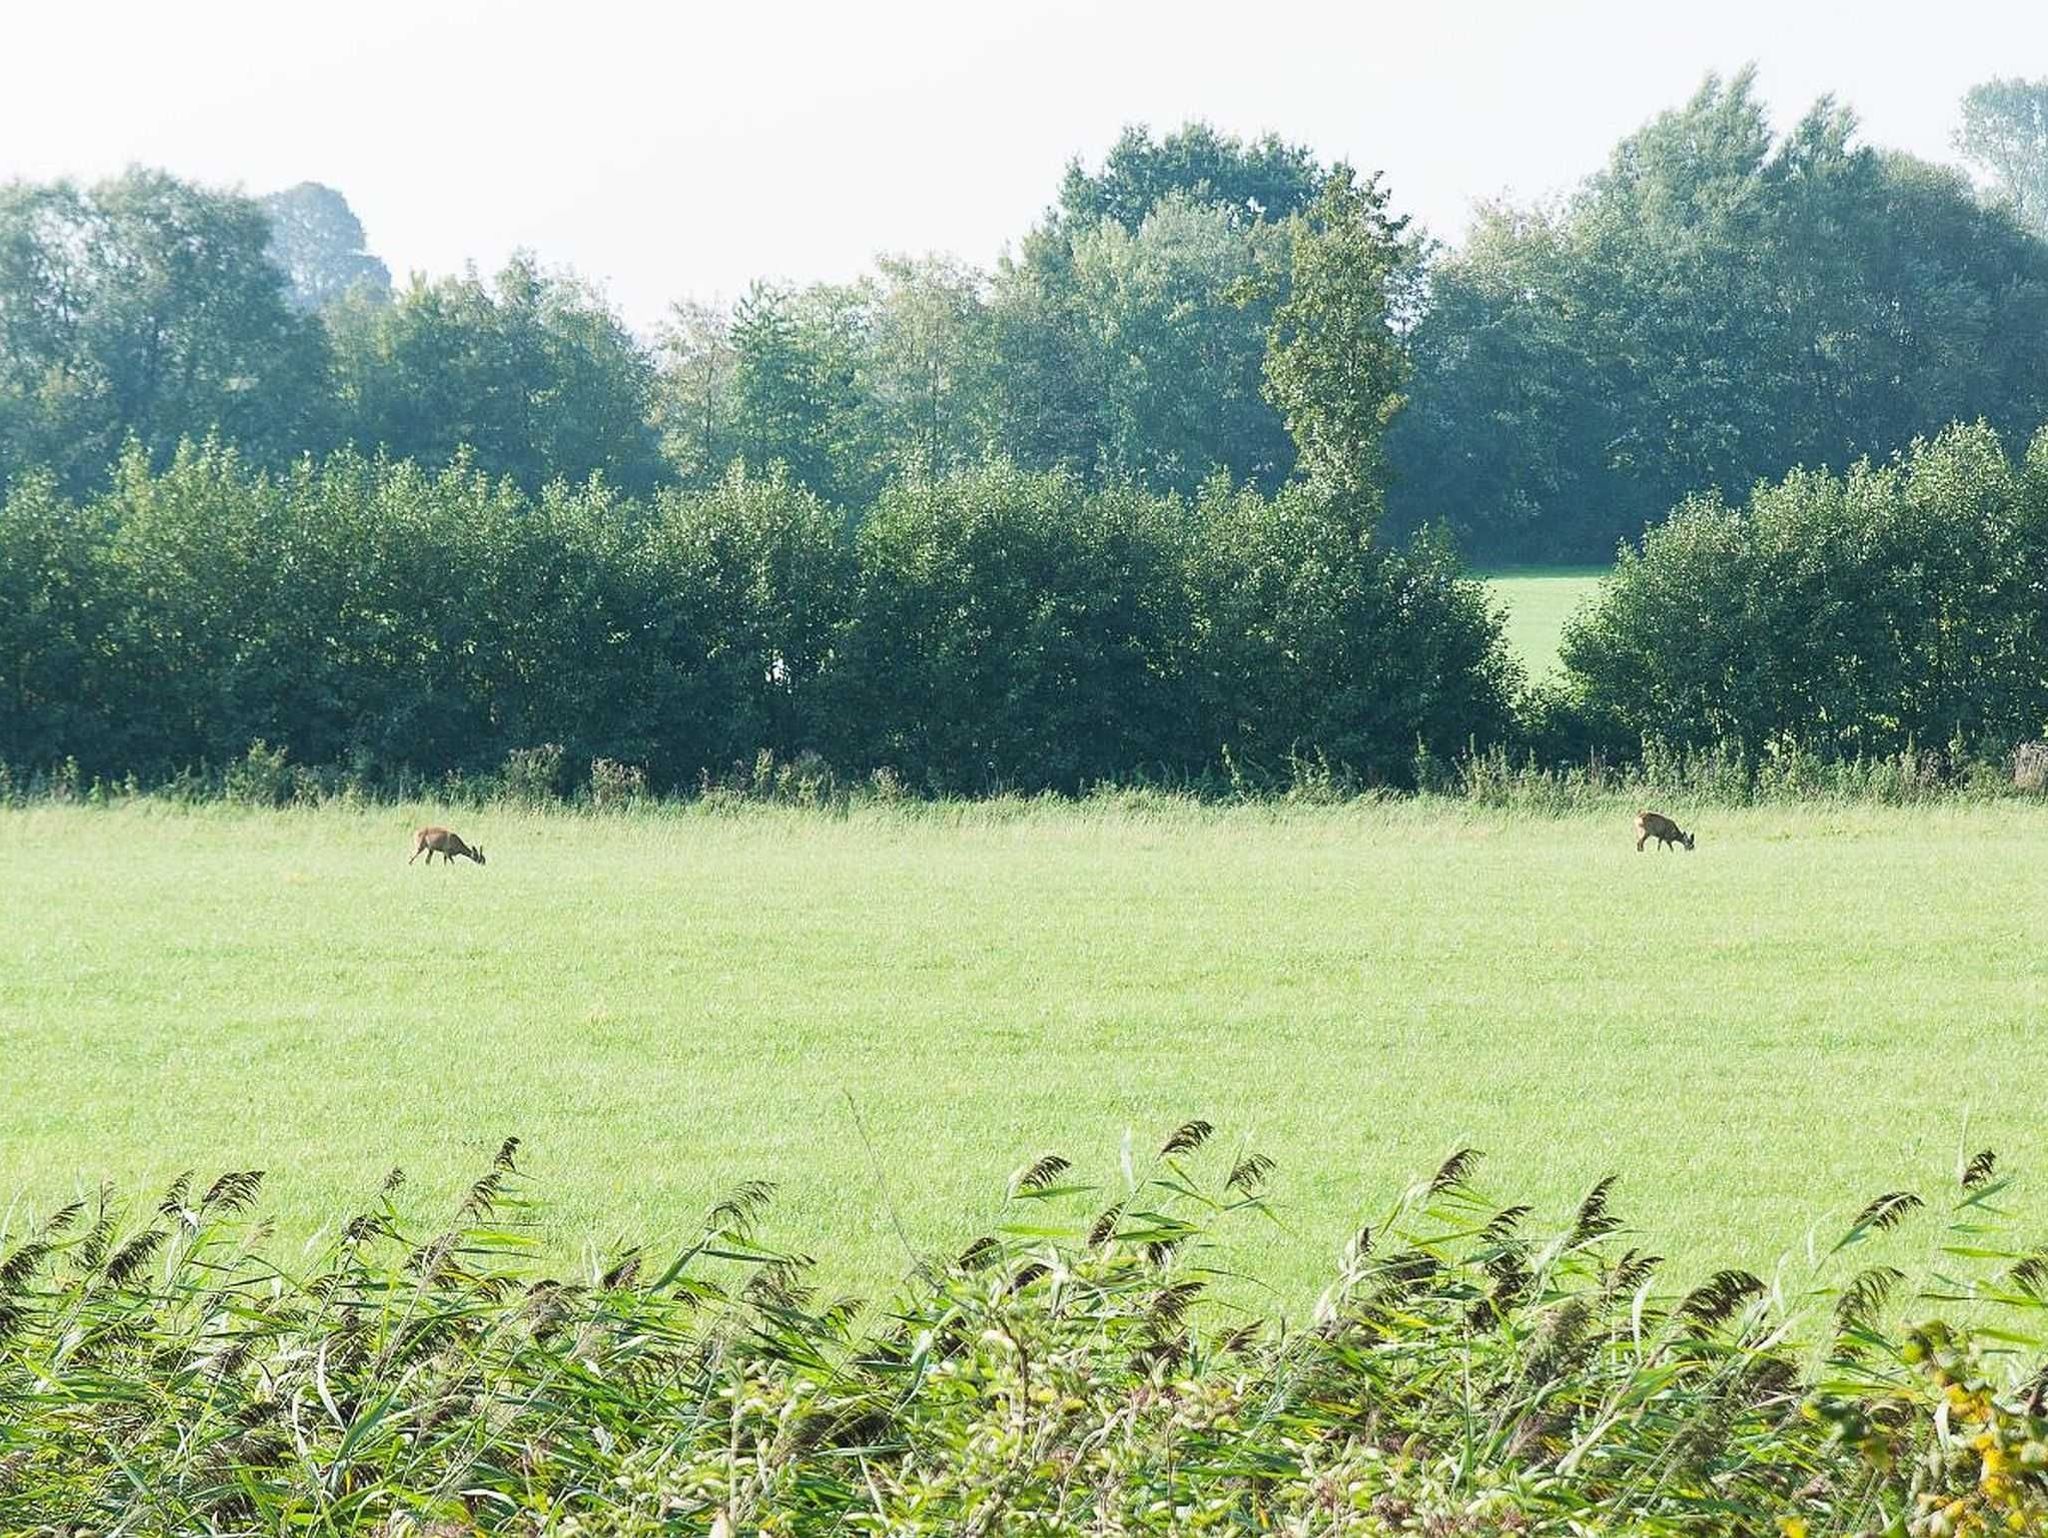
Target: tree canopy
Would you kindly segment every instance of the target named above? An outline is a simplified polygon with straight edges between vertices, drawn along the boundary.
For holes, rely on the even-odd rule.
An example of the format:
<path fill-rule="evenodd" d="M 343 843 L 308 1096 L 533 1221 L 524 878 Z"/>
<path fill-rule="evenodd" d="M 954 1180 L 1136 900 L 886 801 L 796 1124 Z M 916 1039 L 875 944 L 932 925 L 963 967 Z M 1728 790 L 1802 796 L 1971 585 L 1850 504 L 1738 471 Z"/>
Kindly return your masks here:
<path fill-rule="evenodd" d="M 1979 416 L 2016 439 L 2048 416 L 2048 374 L 2037 362 L 2048 324 L 2048 247 L 2021 228 L 2006 208 L 1984 206 L 1960 173 L 1857 143 L 1853 114 L 1825 99 L 1777 138 L 1747 74 L 1708 81 L 1694 98 L 1622 141 L 1605 167 L 1562 207 L 1485 209 L 1468 243 L 1432 268 L 1426 310 L 1414 333 L 1411 407 L 1392 427 L 1393 517 L 1404 528 L 1443 520 L 1471 551 L 1521 559 L 1602 559 L 1690 495 L 1716 488 L 1732 496 L 1796 466 L 1842 465 Z"/>
<path fill-rule="evenodd" d="M 356 290 L 380 299 L 390 294 L 392 277 L 384 262 L 365 250 L 365 231 L 343 194 L 317 182 L 304 182 L 260 200 L 271 222 L 270 257 L 288 279 L 292 304 L 303 311 L 315 311 Z"/>
<path fill-rule="evenodd" d="M 1690 497 L 1892 452 L 1953 422 L 1983 420 L 2012 445 L 2048 415 L 2048 242 L 2042 239 L 2044 86 L 1990 80 L 1964 100 L 1958 144 L 1992 179 L 1982 194 L 1963 173 L 1866 144 L 1849 109 L 1825 98 L 1777 134 L 1747 74 L 1718 79 L 1625 137 L 1573 193 L 1554 202 L 1487 206 L 1455 247 L 1402 225 L 1385 182 L 1272 134 L 1246 141 L 1196 121 L 1164 133 L 1133 125 L 1097 163 L 1072 162 L 1040 219 L 987 270 L 940 255 L 890 254 L 847 283 L 755 283 L 731 305 L 680 301 L 654 335 L 638 335 L 593 285 L 521 253 L 495 273 L 416 278 L 395 292 L 342 193 L 310 181 L 258 201 L 140 169 L 96 186 L 15 184 L 0 190 L 0 482 L 44 470 L 71 496 L 105 486 L 131 440 L 160 469 L 182 441 L 215 438 L 272 470 L 345 444 L 438 468 L 458 459 L 529 490 L 599 474 L 627 492 L 718 486 L 732 466 L 791 479 L 855 522 L 894 484 L 1005 459 L 1022 469 L 1193 496 L 1215 475 L 1269 493 L 1306 476 L 1397 537 L 1441 526 L 1469 558 L 1600 561 Z"/>

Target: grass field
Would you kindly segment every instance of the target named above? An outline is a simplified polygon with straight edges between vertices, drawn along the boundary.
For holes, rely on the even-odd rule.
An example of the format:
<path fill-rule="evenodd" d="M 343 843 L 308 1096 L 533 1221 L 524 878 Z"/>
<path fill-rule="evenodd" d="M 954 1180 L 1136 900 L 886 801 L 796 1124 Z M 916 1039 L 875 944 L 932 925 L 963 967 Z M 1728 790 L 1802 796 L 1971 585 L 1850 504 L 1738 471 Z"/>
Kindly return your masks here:
<path fill-rule="evenodd" d="M 672 1234 L 743 1177 L 783 1183 L 769 1236 L 816 1252 L 834 1277 L 873 1285 L 902 1272 L 905 1246 L 960 1243 L 992 1218 L 1007 1173 L 1047 1148 L 1110 1183 L 1126 1127 L 1142 1151 L 1192 1115 L 1274 1157 L 1286 1230 L 1246 1230 L 1239 1261 L 1297 1301 L 1311 1294 L 1348 1231 L 1460 1141 L 1490 1150 L 1494 1184 L 1562 1211 L 1601 1173 L 1621 1171 L 1620 1208 L 1674 1258 L 1757 1264 L 1881 1189 L 1946 1179 L 1960 1142 L 1992 1147 L 2047 1191 L 2048 815 L 2020 808 L 1783 808 L 1701 815 L 1697 854 L 1635 853 L 1624 808 L 1599 818 L 1510 818 L 1443 802 L 1276 809 L 1109 803 L 582 817 L 473 811 L 453 821 L 490 852 L 488 868 L 405 866 L 412 812 L 32 809 L 0 813 L 0 1199 L 42 1208 L 106 1178 L 155 1186 L 183 1168 L 264 1167 L 288 1229 L 342 1216 L 396 1162 L 421 1203 L 453 1196 L 508 1132 L 524 1136 L 562 1249 Z"/>
<path fill-rule="evenodd" d="M 1508 610 L 1507 639 L 1533 677 L 1539 677 L 1556 666 L 1559 643 L 1566 620 L 1596 589 L 1605 567 L 1525 567 L 1498 569 L 1481 574 L 1489 587 Z"/>

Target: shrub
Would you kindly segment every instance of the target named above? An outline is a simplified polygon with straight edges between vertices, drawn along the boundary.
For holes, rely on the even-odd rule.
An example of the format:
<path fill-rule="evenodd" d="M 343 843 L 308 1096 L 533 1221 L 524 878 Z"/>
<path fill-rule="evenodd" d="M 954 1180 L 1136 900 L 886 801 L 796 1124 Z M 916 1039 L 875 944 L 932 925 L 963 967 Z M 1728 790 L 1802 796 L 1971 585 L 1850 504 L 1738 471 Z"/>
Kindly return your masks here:
<path fill-rule="evenodd" d="M 601 757 L 592 761 L 590 768 L 589 793 L 592 806 L 600 810 L 629 807 L 645 800 L 647 793 L 647 776 L 644 768 Z"/>
<path fill-rule="evenodd" d="M 2048 641 L 2040 595 L 2048 585 L 2048 432 L 2038 438 L 2024 465 L 2011 464 L 1995 434 L 1983 426 L 1954 428 L 1887 465 L 1860 464 L 1843 477 L 1803 470 L 1755 491 L 1746 508 L 1731 508 L 1715 497 L 1694 500 L 1648 534 L 1640 551 L 1626 549 L 1592 609 L 1568 625 L 1561 651 L 1570 687 L 1587 716 L 1612 718 L 1630 735 L 1688 748 L 1726 747 L 1754 760 L 1772 751 L 1836 758 L 1884 758 L 1954 737 L 2006 745 L 2037 732 L 2048 715 Z"/>
<path fill-rule="evenodd" d="M 998 464 L 897 484 L 856 524 L 783 477 L 733 474 L 708 489 L 628 503 L 600 483 L 531 495 L 479 475 L 463 456 L 438 474 L 345 452 L 268 476 L 214 443 L 184 446 L 165 469 L 130 454 L 105 492 L 81 509 L 29 476 L 0 505 L 0 759 L 33 766 L 75 755 L 87 781 L 133 772 L 148 781 L 245 757 L 250 742 L 289 742 L 299 763 L 352 766 L 350 784 L 381 789 L 498 774 L 509 797 L 542 804 L 564 793 L 562 766 L 603 758 L 644 768 L 651 790 L 686 786 L 763 747 L 781 764 L 811 753 L 857 779 L 885 765 L 921 792 L 1082 791 L 1099 782 L 1190 781 L 1219 770 L 1225 750 L 1254 782 L 1282 785 L 1290 758 L 1326 761 L 1339 776 L 1376 786 L 1406 783 L 1418 740 L 1442 758 L 1507 732 L 1515 680 L 1494 614 L 1441 547 L 1392 548 L 1329 494 L 1297 486 L 1273 496 L 1214 483 L 1191 506 L 1181 499 Z"/>
<path fill-rule="evenodd" d="M 507 754 L 499 773 L 500 792 L 508 799 L 526 806 L 542 806 L 552 804 L 560 798 L 566 752 L 560 743 L 546 743 L 534 748 L 515 749 Z"/>
<path fill-rule="evenodd" d="M 224 774 L 223 791 L 229 801 L 248 806 L 275 808 L 286 804 L 294 797 L 295 771 L 287 763 L 287 751 L 282 745 L 273 750 L 258 738 L 241 758 L 229 764 Z"/>

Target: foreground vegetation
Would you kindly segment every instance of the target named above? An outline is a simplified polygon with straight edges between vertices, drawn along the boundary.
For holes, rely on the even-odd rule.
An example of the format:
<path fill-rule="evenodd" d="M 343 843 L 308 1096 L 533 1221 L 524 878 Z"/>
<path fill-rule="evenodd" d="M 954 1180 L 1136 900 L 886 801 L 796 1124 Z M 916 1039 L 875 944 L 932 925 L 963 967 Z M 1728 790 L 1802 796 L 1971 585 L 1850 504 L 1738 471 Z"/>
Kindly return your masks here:
<path fill-rule="evenodd" d="M 447 1226 L 412 1230 L 393 1206 L 400 1175 L 312 1252 L 285 1252 L 251 1215 L 261 1176 L 180 1177 L 156 1205 L 78 1202 L 0 1233 L 0 1518 L 11 1531 L 367 1534 L 1108 1533 L 1949 1535 L 2038 1532 L 2048 1520 L 2048 1252 L 2015 1246 L 1999 1208 L 2006 1186 L 1989 1151 L 1967 1158 L 1935 1203 L 1935 1279 L 1916 1296 L 1868 1249 L 1926 1205 L 1908 1190 L 1880 1194 L 1791 1266 L 1723 1270 L 1682 1289 L 1620 1227 L 1602 1179 L 1556 1224 L 1485 1194 L 1467 1149 L 1353 1235 L 1310 1323 L 1290 1328 L 1210 1302 L 1215 1230 L 1262 1216 L 1271 1160 L 1209 1148 L 1211 1127 L 1192 1121 L 1102 1189 L 1049 1153 L 1016 1172 L 992 1231 L 915 1270 L 880 1313 L 814 1290 L 807 1263 L 761 1238 L 766 1187 L 740 1186 L 685 1235 L 607 1254 L 565 1277 L 536 1268 L 516 1145 L 507 1142 Z M 1921 1321 L 1925 1309 L 1978 1314 L 1991 1304 L 1997 1328 Z"/>
<path fill-rule="evenodd" d="M 422 1211 L 451 1200 L 503 1133 L 524 1134 L 552 1197 L 547 1239 L 558 1256 L 671 1227 L 745 1178 L 778 1182 L 784 1233 L 819 1256 L 831 1285 L 867 1289 L 976 1222 L 1021 1147 L 1099 1151 L 1107 1130 L 1167 1125 L 1199 1109 L 1295 1171 L 1277 1227 L 1243 1230 L 1232 1262 L 1297 1312 L 1366 1206 L 1455 1141 L 1544 1153 L 1517 1183 L 1553 1214 L 1609 1169 L 1628 1172 L 1632 1204 L 1688 1278 L 1742 1257 L 1795 1251 L 1816 1213 L 1946 1168 L 1965 1133 L 2029 1168 L 2048 1166 L 2048 1069 L 2035 1045 L 2048 988 L 2048 811 L 2027 800 L 1886 805 L 1789 799 L 1752 807 L 1657 801 L 1700 837 L 1695 854 L 1635 853 L 1625 799 L 1540 814 L 1445 800 L 1221 805 L 1135 794 L 1073 802 L 758 804 L 727 797 L 612 814 L 436 804 L 259 812 L 224 806 L 36 807 L 0 813 L 11 923 L 0 927 L 0 1202 L 59 1203 L 109 1177 L 131 1190 L 225 1163 L 276 1170 L 269 1206 L 286 1239 L 300 1241 L 404 1153 Z M 413 827 L 443 821 L 489 851 L 489 866 L 406 867 Z"/>

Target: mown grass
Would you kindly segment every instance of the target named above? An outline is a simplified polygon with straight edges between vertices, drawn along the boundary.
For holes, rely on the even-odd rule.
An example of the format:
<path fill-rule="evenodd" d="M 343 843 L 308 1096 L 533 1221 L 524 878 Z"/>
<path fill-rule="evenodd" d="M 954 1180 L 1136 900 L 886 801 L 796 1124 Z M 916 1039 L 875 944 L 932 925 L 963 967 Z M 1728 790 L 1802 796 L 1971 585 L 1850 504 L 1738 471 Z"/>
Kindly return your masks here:
<path fill-rule="evenodd" d="M 1557 667 L 1559 646 L 1566 620 L 1594 594 L 1606 567 L 1511 567 L 1481 573 L 1490 591 L 1507 609 L 1506 635 L 1511 649 L 1533 677 L 1540 677 Z"/>
<path fill-rule="evenodd" d="M 1047 1148 L 1076 1157 L 1079 1177 L 1108 1184 L 1120 1128 L 1142 1149 L 1189 1115 L 1205 1116 L 1276 1160 L 1277 1224 L 1248 1225 L 1230 1258 L 1298 1308 L 1362 1216 L 1455 1143 L 1489 1149 L 1554 1216 L 1608 1171 L 1679 1273 L 1790 1250 L 1878 1190 L 1947 1178 L 1964 1139 L 2025 1170 L 2047 1167 L 2048 814 L 2022 806 L 1780 806 L 1678 815 L 1701 839 L 1695 855 L 1634 852 L 1627 806 L 1588 816 L 1520 817 L 1440 801 L 1231 808 L 1125 798 L 1091 803 L 583 815 L 472 811 L 446 818 L 489 852 L 489 866 L 407 867 L 408 831 L 437 808 L 279 812 L 41 807 L 0 813 L 7 907 L 0 945 L 0 1197 L 42 1211 L 106 1179 L 147 1190 L 186 1168 L 273 1170 L 269 1204 L 291 1237 L 357 1208 L 393 1163 L 411 1174 L 410 1199 L 444 1206 L 511 1132 L 552 1197 L 547 1240 L 562 1255 L 628 1238 L 656 1244 L 741 1179 L 780 1183 L 770 1236 L 820 1256 L 827 1284 L 872 1288 L 990 1219 L 1007 1173 Z"/>

